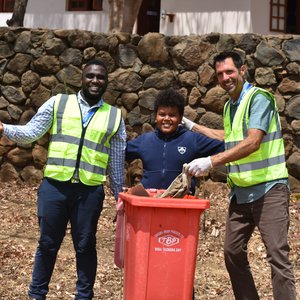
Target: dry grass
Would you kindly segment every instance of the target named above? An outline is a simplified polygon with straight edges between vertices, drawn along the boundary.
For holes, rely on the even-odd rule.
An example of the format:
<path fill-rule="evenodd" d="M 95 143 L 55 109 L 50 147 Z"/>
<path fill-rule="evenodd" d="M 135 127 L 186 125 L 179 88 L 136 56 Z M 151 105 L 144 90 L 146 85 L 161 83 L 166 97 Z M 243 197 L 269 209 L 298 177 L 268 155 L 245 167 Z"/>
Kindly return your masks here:
<path fill-rule="evenodd" d="M 5 284 L 0 284 L 0 299 L 15 300 L 25 300 L 30 281 L 34 254 L 38 236 L 38 231 L 36 215 L 36 198 L 37 188 L 13 183 L 3 183 L 0 192 L 0 203 L 1 207 L 0 214 L 1 221 L 0 232 L 0 281 Z M 215 189 L 209 193 L 211 208 L 202 214 L 199 235 L 197 263 L 195 278 L 196 299 L 205 300 L 212 299 L 221 300 L 233 299 L 229 278 L 224 265 L 222 247 L 223 243 L 225 219 L 227 208 L 226 196 L 228 191 L 220 185 L 220 189 Z M 112 197 L 108 195 L 98 229 L 98 269 L 95 287 L 95 300 L 121 299 L 122 276 L 121 271 L 113 264 L 115 224 L 113 220 L 115 213 L 115 203 Z M 74 299 L 74 291 L 76 279 L 74 252 L 69 232 L 67 232 L 64 242 L 60 250 L 50 287 L 50 291 L 47 299 L 59 300 L 57 299 L 67 300 Z M 253 271 L 260 295 L 262 300 L 271 300 L 270 270 L 265 260 L 265 252 L 259 234 L 255 231 L 249 246 L 249 255 Z M 290 231 L 291 259 L 294 264 L 295 274 L 298 282 L 300 278 L 300 198 L 294 194 L 291 204 L 291 224 Z"/>

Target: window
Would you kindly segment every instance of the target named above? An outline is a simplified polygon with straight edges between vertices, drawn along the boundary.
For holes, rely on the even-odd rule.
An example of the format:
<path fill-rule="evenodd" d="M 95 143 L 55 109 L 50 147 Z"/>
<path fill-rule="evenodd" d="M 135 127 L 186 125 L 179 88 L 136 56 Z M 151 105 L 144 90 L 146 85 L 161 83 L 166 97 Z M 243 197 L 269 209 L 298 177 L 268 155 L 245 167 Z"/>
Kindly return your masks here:
<path fill-rule="evenodd" d="M 68 0 L 67 5 L 68 3 L 68 11 L 97 11 L 102 10 L 102 0 Z"/>
<path fill-rule="evenodd" d="M 0 0 L 0 12 L 13 12 L 14 4 L 15 0 Z"/>
<path fill-rule="evenodd" d="M 270 31 L 281 32 L 286 32 L 286 1 L 288 0 L 271 0 L 270 3 Z"/>
<path fill-rule="evenodd" d="M 294 34 L 300 34 L 300 20 L 299 16 L 300 8 L 300 0 L 270 0 L 270 31 Z"/>

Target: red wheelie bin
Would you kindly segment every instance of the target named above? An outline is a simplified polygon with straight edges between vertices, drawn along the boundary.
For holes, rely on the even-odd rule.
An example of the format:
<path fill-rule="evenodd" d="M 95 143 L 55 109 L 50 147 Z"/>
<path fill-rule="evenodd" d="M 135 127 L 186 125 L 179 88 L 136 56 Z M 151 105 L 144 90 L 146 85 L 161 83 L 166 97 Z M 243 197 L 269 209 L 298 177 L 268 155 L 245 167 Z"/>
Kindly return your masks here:
<path fill-rule="evenodd" d="M 209 208 L 209 200 L 186 195 L 182 198 L 156 198 L 160 190 L 147 190 L 150 197 L 133 195 L 127 192 L 120 193 L 119 200 L 124 206 L 124 215 L 122 232 L 118 234 L 119 244 L 116 254 L 119 260 L 117 264 L 124 266 L 123 299 L 128 300 L 192 300 L 197 251 L 200 218 L 203 211 Z"/>

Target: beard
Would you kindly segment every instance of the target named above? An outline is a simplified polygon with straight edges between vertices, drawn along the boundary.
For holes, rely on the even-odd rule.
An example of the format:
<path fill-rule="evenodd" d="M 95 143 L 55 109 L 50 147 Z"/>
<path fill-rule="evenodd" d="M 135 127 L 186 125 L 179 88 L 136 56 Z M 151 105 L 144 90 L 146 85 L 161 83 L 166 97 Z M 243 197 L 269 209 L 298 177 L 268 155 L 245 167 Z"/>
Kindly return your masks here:
<path fill-rule="evenodd" d="M 106 90 L 107 86 L 104 86 L 100 88 L 98 92 L 94 93 L 91 93 L 89 89 L 85 87 L 85 89 L 83 86 L 82 90 L 82 93 L 85 99 L 90 100 L 96 101 L 100 100 L 102 96 Z"/>

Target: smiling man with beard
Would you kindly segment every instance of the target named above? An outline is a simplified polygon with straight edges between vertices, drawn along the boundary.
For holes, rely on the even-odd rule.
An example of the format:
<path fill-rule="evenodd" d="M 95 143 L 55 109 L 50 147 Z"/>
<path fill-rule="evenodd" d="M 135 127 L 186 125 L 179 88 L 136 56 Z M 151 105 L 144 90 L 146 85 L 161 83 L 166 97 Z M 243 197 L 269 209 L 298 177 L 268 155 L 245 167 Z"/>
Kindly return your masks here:
<path fill-rule="evenodd" d="M 117 201 L 118 194 L 122 189 L 124 178 L 124 161 L 126 142 L 126 131 L 120 110 L 104 102 L 102 96 L 106 89 L 108 82 L 108 73 L 106 65 L 98 60 L 91 60 L 85 64 L 82 75 L 82 89 L 76 94 L 69 95 L 61 94 L 52 97 L 41 106 L 36 114 L 27 124 L 22 126 L 10 125 L 0 123 L 0 132 L 15 142 L 24 144 L 33 142 L 41 137 L 49 130 L 50 136 L 47 161 L 44 172 L 44 177 L 38 192 L 38 220 L 40 228 L 40 236 L 35 258 L 31 284 L 29 290 L 30 299 L 42 300 L 47 298 L 48 287 L 55 264 L 57 253 L 64 238 L 68 221 L 71 225 L 71 233 L 75 251 L 77 272 L 76 300 L 83 300 L 92 299 L 97 265 L 96 238 L 97 223 L 101 213 L 105 196 L 103 185 L 109 176 L 111 188 Z"/>
<path fill-rule="evenodd" d="M 284 146 L 278 109 L 274 95 L 264 89 L 252 85 L 246 80 L 247 70 L 246 65 L 240 54 L 233 51 L 219 53 L 214 58 L 214 67 L 219 84 L 229 95 L 231 99 L 225 104 L 223 115 L 224 121 L 224 130 L 218 130 L 194 123 L 187 119 L 184 120 L 185 126 L 197 132 L 225 141 L 225 151 L 215 155 L 191 161 L 188 165 L 188 170 L 191 175 L 200 176 L 214 167 L 226 164 L 228 173 L 227 181 L 231 189 L 229 196 L 230 203 L 227 216 L 224 249 L 225 264 L 228 271 L 236 300 L 260 300 L 254 280 L 248 258 L 247 245 L 255 229 L 258 229 L 266 249 L 266 259 L 270 266 L 274 300 L 296 300 L 295 278 L 289 255 L 290 248 L 288 242 L 289 216 L 289 200 L 290 196 Z"/>

